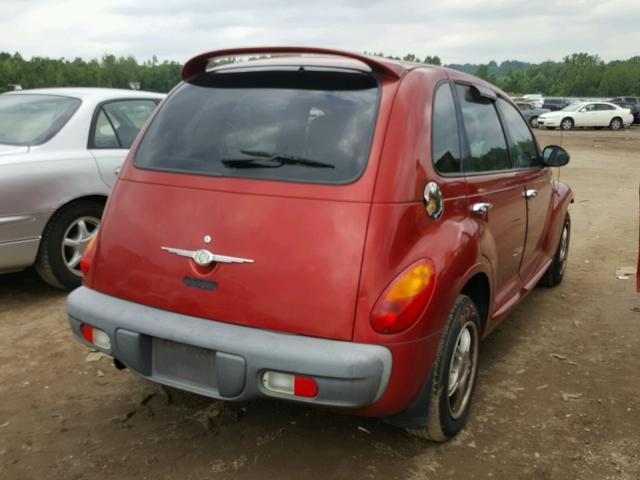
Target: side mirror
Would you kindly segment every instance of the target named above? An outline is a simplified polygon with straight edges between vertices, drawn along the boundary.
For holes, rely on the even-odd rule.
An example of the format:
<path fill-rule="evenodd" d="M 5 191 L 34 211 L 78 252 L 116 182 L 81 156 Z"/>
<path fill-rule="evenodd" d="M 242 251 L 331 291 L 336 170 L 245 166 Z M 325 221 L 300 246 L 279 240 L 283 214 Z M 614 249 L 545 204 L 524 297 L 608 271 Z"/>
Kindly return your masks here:
<path fill-rule="evenodd" d="M 563 148 L 559 146 L 555 145 L 549 145 L 545 147 L 542 153 L 544 165 L 548 167 L 560 167 L 569 163 L 570 157 L 569 153 Z"/>

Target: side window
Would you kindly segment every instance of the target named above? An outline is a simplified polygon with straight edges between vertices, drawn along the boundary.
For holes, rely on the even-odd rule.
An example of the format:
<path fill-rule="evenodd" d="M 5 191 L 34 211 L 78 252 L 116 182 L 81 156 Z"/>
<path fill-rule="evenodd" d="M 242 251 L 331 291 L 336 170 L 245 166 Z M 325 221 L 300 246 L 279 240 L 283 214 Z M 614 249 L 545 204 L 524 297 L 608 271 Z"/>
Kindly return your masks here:
<path fill-rule="evenodd" d="M 581 111 L 587 112 L 591 112 L 596 110 L 596 105 L 594 104 L 589 104 L 585 106 Z"/>
<path fill-rule="evenodd" d="M 609 110 L 613 110 L 616 109 L 612 106 L 605 104 L 597 104 L 596 106 L 597 110 L 604 111 Z"/>
<path fill-rule="evenodd" d="M 515 168 L 527 168 L 541 165 L 537 147 L 534 138 L 526 123 L 521 116 L 513 106 L 503 99 L 499 98 L 497 102 L 498 107 L 505 121 L 512 145 L 510 145 L 511 155 Z"/>
<path fill-rule="evenodd" d="M 460 101 L 465 129 L 470 151 L 470 158 L 464 160 L 464 172 L 489 172 L 510 169 L 511 165 L 504 133 L 495 108 L 493 100 L 479 96 L 472 87 L 464 85 L 456 85 Z"/>
<path fill-rule="evenodd" d="M 461 173 L 461 160 L 459 134 L 454 101 L 450 83 L 440 85 L 436 91 L 433 104 L 432 127 L 432 158 L 437 171 L 444 174 Z"/>
<path fill-rule="evenodd" d="M 100 108 L 95 126 L 93 142 L 93 147 L 96 148 L 109 149 L 120 148 L 119 143 L 114 128 L 104 111 Z"/>
<path fill-rule="evenodd" d="M 92 144 L 92 148 L 101 148 L 126 149 L 130 148 L 139 131 L 156 107 L 156 103 L 150 99 L 148 100 L 123 100 L 110 102 L 105 104 L 100 108 L 96 122 Z"/>

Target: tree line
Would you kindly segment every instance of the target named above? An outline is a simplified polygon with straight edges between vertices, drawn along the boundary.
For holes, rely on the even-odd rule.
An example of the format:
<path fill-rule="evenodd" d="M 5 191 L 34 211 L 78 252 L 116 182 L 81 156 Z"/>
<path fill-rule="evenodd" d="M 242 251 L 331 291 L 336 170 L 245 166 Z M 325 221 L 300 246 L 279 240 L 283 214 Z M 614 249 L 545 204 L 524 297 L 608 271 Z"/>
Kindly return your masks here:
<path fill-rule="evenodd" d="M 626 60 L 603 61 L 599 56 L 585 53 L 575 53 L 564 58 L 561 62 L 547 61 L 537 64 L 515 61 L 508 61 L 498 64 L 494 61 L 484 64 L 450 64 L 445 66 L 476 75 L 496 85 L 511 94 L 540 93 L 547 96 L 599 97 L 640 95 L 640 55 Z M 155 56 L 141 63 L 132 56 L 105 55 L 100 59 L 85 60 L 78 58 L 73 60 L 36 57 L 27 60 L 18 53 L 12 54 L 2 52 L 0 56 L 0 92 L 11 90 L 16 84 L 25 89 L 34 88 L 72 86 L 127 88 L 138 87 L 143 90 L 166 92 L 179 82 L 182 67 L 180 63 L 172 61 L 159 62 Z M 421 58 L 414 54 L 408 54 L 402 57 L 386 57 L 427 64 L 442 65 L 441 59 L 437 56 L 428 56 Z M 385 56 L 380 51 L 374 55 Z"/>
<path fill-rule="evenodd" d="M 593 97 L 640 96 L 640 56 L 635 56 L 626 60 L 603 61 L 599 56 L 586 53 L 575 53 L 565 57 L 561 62 L 547 61 L 537 64 L 515 61 L 505 61 L 498 65 L 495 61 L 484 64 L 448 64 L 447 67 L 473 74 L 490 82 L 511 94 L 541 93 L 546 96 Z M 401 57 L 386 57 L 410 61 L 440 65 L 440 57 L 427 57 L 421 60 L 412 53 Z"/>
<path fill-rule="evenodd" d="M 168 61 L 159 62 L 155 56 L 141 64 L 132 56 L 123 56 L 105 55 L 100 60 L 94 59 L 88 61 L 78 58 L 72 60 L 37 57 L 26 60 L 18 53 L 13 55 L 2 52 L 0 56 L 0 91 L 12 90 L 14 85 L 19 85 L 24 89 L 54 87 L 87 87 L 132 88 L 131 82 L 139 84 L 140 89 L 159 92 L 167 92 L 180 81 L 182 65 L 178 62 Z"/>

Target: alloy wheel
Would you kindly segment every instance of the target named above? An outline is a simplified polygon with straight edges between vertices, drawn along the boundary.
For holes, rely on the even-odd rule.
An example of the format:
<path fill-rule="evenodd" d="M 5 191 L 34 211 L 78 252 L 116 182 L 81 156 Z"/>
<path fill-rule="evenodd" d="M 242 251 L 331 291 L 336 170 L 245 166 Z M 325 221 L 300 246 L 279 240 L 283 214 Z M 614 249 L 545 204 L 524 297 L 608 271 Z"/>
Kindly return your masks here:
<path fill-rule="evenodd" d="M 88 216 L 84 216 L 77 219 L 69 225 L 64 234 L 61 248 L 64 262 L 67 269 L 76 275 L 82 276 L 79 266 L 80 261 L 85 251 L 90 240 L 94 237 L 98 230 L 100 222 L 99 218 Z"/>
<path fill-rule="evenodd" d="M 448 407 L 449 415 L 456 420 L 462 416 L 469 402 L 473 390 L 473 386 L 475 379 L 478 360 L 478 331 L 476 325 L 473 321 L 468 320 L 462 327 L 457 337 L 449 368 L 447 387 L 448 403 Z"/>
<path fill-rule="evenodd" d="M 560 267 L 560 275 L 563 275 L 566 267 L 568 248 L 568 242 L 569 232 L 566 224 L 563 229 L 561 238 L 560 242 L 560 246 L 558 256 Z"/>

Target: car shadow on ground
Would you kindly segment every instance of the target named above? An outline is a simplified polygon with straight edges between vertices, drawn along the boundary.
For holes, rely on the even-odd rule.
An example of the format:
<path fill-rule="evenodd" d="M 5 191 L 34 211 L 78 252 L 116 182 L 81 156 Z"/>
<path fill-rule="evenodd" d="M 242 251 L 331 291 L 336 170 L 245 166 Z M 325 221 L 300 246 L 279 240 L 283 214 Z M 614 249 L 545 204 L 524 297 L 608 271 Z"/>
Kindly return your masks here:
<path fill-rule="evenodd" d="M 27 301 L 31 298 L 39 300 L 50 298 L 60 298 L 65 296 L 69 293 L 55 288 L 43 282 L 34 269 L 30 268 L 22 271 L 0 275 L 0 305 L 7 306 L 9 302 L 22 302 Z"/>

